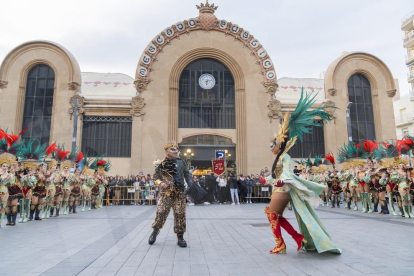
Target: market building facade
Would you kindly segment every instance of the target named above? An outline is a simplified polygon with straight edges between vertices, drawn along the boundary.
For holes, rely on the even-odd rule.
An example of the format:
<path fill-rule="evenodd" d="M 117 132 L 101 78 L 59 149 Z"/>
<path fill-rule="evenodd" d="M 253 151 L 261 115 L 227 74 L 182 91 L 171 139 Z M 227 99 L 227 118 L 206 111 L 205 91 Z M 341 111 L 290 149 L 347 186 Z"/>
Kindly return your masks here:
<path fill-rule="evenodd" d="M 15 133 L 28 126 L 34 126 L 24 134 L 26 139 L 35 138 L 48 143 L 57 141 L 69 148 L 72 143 L 74 120 L 77 119 L 76 144 L 91 157 L 106 154 L 113 164 L 113 175 L 153 171 L 153 160 L 163 157 L 163 146 L 167 140 L 176 140 L 184 153 L 191 148 L 193 166 L 208 167 L 217 150 L 226 150 L 232 155 L 229 160 L 239 173 L 258 173 L 262 168 L 271 166 L 273 157 L 267 146 L 277 130 L 284 113 L 293 110 L 300 96 L 301 86 L 309 93 L 318 93 L 316 105 L 323 105 L 333 114 L 335 119 L 294 147 L 293 157 L 304 157 L 313 154 L 335 153 L 348 139 L 348 124 L 352 130 L 352 140 L 368 139 L 383 140 L 395 139 L 395 125 L 393 113 L 392 98 L 397 90 L 390 70 L 380 59 L 367 53 L 355 52 L 342 55 L 329 66 L 324 79 L 304 79 L 276 78 L 276 65 L 267 52 L 265 46 L 247 30 L 232 22 L 215 18 L 217 7 L 208 3 L 197 6 L 200 15 L 173 24 L 155 36 L 139 57 L 135 79 L 123 74 L 83 73 L 74 56 L 62 46 L 48 41 L 31 41 L 14 48 L 3 60 L 0 69 L 0 127 Z M 345 117 L 350 101 L 350 121 Z"/>

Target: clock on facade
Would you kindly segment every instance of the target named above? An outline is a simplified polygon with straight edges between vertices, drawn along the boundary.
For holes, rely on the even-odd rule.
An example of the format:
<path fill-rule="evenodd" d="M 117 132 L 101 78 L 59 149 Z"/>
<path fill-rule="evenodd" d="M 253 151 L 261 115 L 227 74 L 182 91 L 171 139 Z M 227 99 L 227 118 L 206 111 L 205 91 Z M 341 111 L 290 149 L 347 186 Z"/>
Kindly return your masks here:
<path fill-rule="evenodd" d="M 213 88 L 215 85 L 215 79 L 213 75 L 209 74 L 205 73 L 207 74 L 202 74 L 199 79 L 199 83 L 200 87 L 207 90 Z"/>

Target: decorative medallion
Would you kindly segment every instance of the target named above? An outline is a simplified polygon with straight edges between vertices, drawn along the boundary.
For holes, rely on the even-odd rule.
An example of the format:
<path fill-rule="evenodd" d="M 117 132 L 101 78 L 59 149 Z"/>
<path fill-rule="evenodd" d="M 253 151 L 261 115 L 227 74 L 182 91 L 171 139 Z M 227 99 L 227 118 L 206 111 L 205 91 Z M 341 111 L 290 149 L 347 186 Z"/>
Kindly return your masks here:
<path fill-rule="evenodd" d="M 337 90 L 334 88 L 332 88 L 328 90 L 329 95 L 334 96 L 338 95 L 337 94 Z"/>
<path fill-rule="evenodd" d="M 281 102 L 278 100 L 274 98 L 273 99 L 269 101 L 268 107 L 270 111 L 268 113 L 268 118 L 269 116 L 271 123 L 272 121 L 272 119 L 276 119 L 281 118 Z"/>
<path fill-rule="evenodd" d="M 323 105 L 322 104 L 324 110 L 328 113 L 335 118 L 336 116 L 336 114 L 335 113 L 337 108 L 336 107 L 335 102 L 331 100 L 328 100 L 324 102 Z"/>
<path fill-rule="evenodd" d="M 130 114 L 134 117 L 142 117 L 142 119 L 143 121 L 144 117 L 143 115 L 145 114 L 144 108 L 146 104 L 145 101 L 145 99 L 140 95 L 133 97 L 131 103 L 131 107 Z"/>
<path fill-rule="evenodd" d="M 84 99 L 83 97 L 79 95 L 74 95 L 76 96 L 71 97 L 70 102 L 69 102 L 71 106 L 68 111 L 70 115 L 70 119 L 72 119 L 72 115 L 73 115 L 75 111 L 76 105 L 77 104 L 78 110 L 77 115 L 82 115 L 84 112 Z M 77 100 L 77 103 L 76 102 Z"/>

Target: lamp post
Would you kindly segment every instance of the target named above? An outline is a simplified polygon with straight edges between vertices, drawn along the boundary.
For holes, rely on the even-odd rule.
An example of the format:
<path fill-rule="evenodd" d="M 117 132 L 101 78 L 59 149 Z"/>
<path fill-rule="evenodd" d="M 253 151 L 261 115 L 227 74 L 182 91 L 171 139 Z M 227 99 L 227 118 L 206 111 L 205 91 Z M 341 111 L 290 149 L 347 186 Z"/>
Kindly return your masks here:
<path fill-rule="evenodd" d="M 225 172 L 226 180 L 228 176 L 227 171 L 227 167 L 228 161 L 231 157 L 231 154 L 227 151 L 229 150 L 225 150 L 225 159 L 224 157 L 225 163 Z"/>
<path fill-rule="evenodd" d="M 352 139 L 352 131 L 351 122 L 350 111 L 351 105 L 354 103 L 350 102 L 349 102 L 346 109 L 347 128 L 348 132 L 348 139 L 351 143 Z"/>
<path fill-rule="evenodd" d="M 191 166 L 191 162 L 194 157 L 194 153 L 190 150 L 192 149 L 187 149 L 187 151 L 183 154 L 185 159 L 186 159 L 187 166 L 190 171 Z"/>

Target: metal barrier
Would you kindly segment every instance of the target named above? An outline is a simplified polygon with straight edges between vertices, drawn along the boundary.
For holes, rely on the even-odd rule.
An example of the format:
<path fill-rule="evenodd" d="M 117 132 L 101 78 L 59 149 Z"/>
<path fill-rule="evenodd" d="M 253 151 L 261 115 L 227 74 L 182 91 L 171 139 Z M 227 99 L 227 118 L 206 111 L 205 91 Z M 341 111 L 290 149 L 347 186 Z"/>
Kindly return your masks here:
<path fill-rule="evenodd" d="M 118 204 L 121 205 L 129 204 L 134 201 L 135 205 L 144 203 L 147 205 L 156 205 L 158 197 L 158 187 L 148 187 L 140 186 L 136 188 L 133 186 L 106 186 L 106 205 L 114 205 Z M 240 198 L 258 200 L 265 199 L 267 200 L 271 198 L 272 193 L 273 189 L 272 185 L 252 185 L 252 195 L 248 197 L 248 189 L 245 190 L 245 196 Z M 229 193 L 226 197 L 230 198 L 230 189 L 225 189 Z"/>
<path fill-rule="evenodd" d="M 131 186 L 108 186 L 106 192 L 106 197 L 107 205 L 111 205 L 109 204 L 112 203 L 112 205 L 119 204 L 119 205 L 127 203 L 128 205 L 132 200 L 136 205 L 144 203 L 148 205 L 152 205 L 156 204 L 157 199 L 158 195 L 158 187 L 149 187 L 141 186 L 137 187 Z"/>

